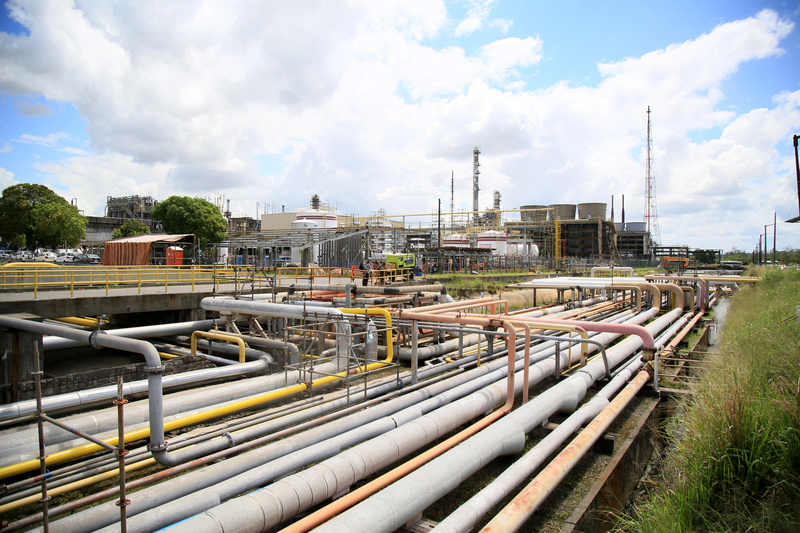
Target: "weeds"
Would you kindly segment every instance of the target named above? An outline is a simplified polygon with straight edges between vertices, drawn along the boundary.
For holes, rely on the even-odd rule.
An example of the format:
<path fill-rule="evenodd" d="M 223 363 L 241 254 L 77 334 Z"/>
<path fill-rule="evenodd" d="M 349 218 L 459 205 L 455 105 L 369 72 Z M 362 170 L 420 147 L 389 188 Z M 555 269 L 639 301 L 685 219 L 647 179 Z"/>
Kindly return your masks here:
<path fill-rule="evenodd" d="M 681 421 L 680 432 L 674 431 L 675 448 L 667 460 L 660 487 L 635 509 L 635 517 L 624 517 L 619 528 L 624 531 L 661 532 L 686 531 L 741 531 L 786 532 L 800 530 L 800 392 L 798 388 L 800 365 L 799 326 L 797 320 L 788 320 L 800 302 L 800 272 L 771 269 L 761 273 L 762 281 L 756 286 L 745 287 L 736 293 L 720 338 L 720 356 L 703 376 Z"/>

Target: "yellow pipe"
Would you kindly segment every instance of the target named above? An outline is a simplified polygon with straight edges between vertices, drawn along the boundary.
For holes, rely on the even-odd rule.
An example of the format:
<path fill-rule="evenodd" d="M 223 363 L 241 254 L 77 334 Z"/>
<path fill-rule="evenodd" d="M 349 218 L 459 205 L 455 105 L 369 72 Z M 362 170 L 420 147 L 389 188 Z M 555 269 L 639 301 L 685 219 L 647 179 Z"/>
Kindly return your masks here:
<path fill-rule="evenodd" d="M 201 337 L 236 343 L 239 347 L 239 363 L 246 363 L 245 354 L 245 343 L 241 338 L 228 335 L 221 333 L 200 331 L 199 330 L 193 332 L 191 336 L 191 355 L 197 355 L 197 337 Z"/>
<path fill-rule="evenodd" d="M 224 406 L 169 421 L 164 423 L 164 431 L 167 432 L 212 419 L 221 417 L 265 403 L 308 390 L 309 386 L 305 383 L 294 385 L 273 391 Z M 48 466 L 79 458 L 105 449 L 96 444 L 90 443 L 70 449 L 57 452 L 47 456 L 45 461 Z M 34 459 L 0 468 L 0 480 L 37 469 L 40 465 L 39 459 Z M 314 380 L 311 384 L 312 389 L 332 383 L 348 376 L 350 372 L 344 371 L 339 373 Z M 145 439 L 150 436 L 150 427 L 124 434 L 124 442 L 127 443 Z M 386 365 L 389 358 L 383 361 L 372 363 L 363 368 L 353 369 L 354 373 L 366 372 Z M 113 446 L 118 446 L 118 437 L 111 437 L 103 441 Z"/>
<path fill-rule="evenodd" d="M 345 313 L 352 314 L 361 314 L 365 313 L 372 315 L 381 315 L 385 318 L 387 329 L 387 358 L 381 362 L 386 363 L 391 363 L 393 360 L 393 343 L 392 322 L 390 313 L 386 309 L 380 308 L 341 308 L 340 310 Z"/>
<path fill-rule="evenodd" d="M 106 480 L 115 479 L 119 478 L 119 468 L 113 470 L 77 481 L 55 488 L 48 488 L 47 493 L 49 497 L 58 496 L 68 492 L 81 489 Z M 0 514 L 18 509 L 24 506 L 37 503 L 41 501 L 41 492 L 33 495 L 16 500 L 0 506 Z M 152 457 L 126 466 L 125 473 L 134 472 L 155 465 L 156 461 Z"/>
<path fill-rule="evenodd" d="M 98 322 L 101 327 L 107 324 L 107 321 L 101 321 L 95 318 L 71 317 L 62 317 L 53 319 L 57 321 L 71 324 L 76 325 L 94 328 L 98 327 Z"/>

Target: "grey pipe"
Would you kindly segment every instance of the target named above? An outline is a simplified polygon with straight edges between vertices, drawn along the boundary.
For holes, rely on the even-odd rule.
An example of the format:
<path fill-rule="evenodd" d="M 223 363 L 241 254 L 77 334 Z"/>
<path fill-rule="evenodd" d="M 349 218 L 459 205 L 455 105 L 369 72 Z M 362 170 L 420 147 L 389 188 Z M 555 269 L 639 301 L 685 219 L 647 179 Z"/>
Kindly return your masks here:
<path fill-rule="evenodd" d="M 446 288 L 441 284 L 402 286 L 372 286 L 374 285 L 363 286 L 359 285 L 317 284 L 312 285 L 295 283 L 289 286 L 290 291 L 312 291 L 317 290 L 346 292 L 347 287 L 355 288 L 358 294 L 364 293 L 389 295 L 394 294 L 404 294 L 422 292 L 439 292 L 446 295 Z"/>
<path fill-rule="evenodd" d="M 198 330 L 204 330 L 213 327 L 215 320 L 201 320 L 177 323 L 165 324 L 107 330 L 102 331 L 106 335 L 130 338 L 142 339 L 160 336 L 181 334 Z M 55 336 L 49 337 L 45 336 L 43 339 L 43 348 L 45 351 L 69 348 L 86 345 L 86 343 L 76 339 Z M 86 330 L 77 330 L 82 331 L 86 332 Z"/>
<path fill-rule="evenodd" d="M 406 423 L 377 440 L 368 441 L 320 464 L 284 479 L 273 485 L 244 497 L 231 500 L 207 512 L 173 526 L 172 531 L 260 531 L 276 525 L 293 514 L 347 489 L 353 483 L 440 437 L 488 410 L 486 406 L 492 406 L 502 401 L 506 394 L 504 380 L 500 379 L 479 392 L 444 406 L 412 423 Z M 512 435 L 494 439 L 494 452 L 509 453 L 524 445 L 524 434 L 515 430 Z M 530 367 L 530 385 L 537 383 L 554 372 L 554 363 L 546 361 Z M 496 360 L 490 364 L 503 367 L 494 372 L 499 376 L 504 376 L 506 361 Z M 515 384 L 518 391 L 523 387 L 520 371 Z M 521 369 L 523 361 L 519 361 L 516 368 Z M 417 494 L 416 489 L 405 494 Z M 366 522 L 361 525 L 370 529 Z M 254 529 L 246 527 L 249 522 Z"/>
<path fill-rule="evenodd" d="M 495 361 L 398 398 L 322 426 L 223 461 L 141 490 L 128 508 L 128 531 L 151 531 L 188 517 L 202 510 L 212 507 L 221 500 L 262 485 L 266 476 L 277 477 L 283 472 L 287 473 L 302 467 L 309 461 L 316 462 L 339 451 L 343 440 L 333 440 L 338 434 L 349 433 L 343 441 L 362 440 L 372 435 L 375 427 L 366 427 L 373 422 L 388 430 L 396 426 L 395 413 L 404 409 L 419 416 L 427 409 L 420 403 L 429 398 L 428 410 L 441 405 L 484 385 L 486 380 L 493 381 L 497 376 L 485 377 L 498 366 L 505 367 L 505 361 Z M 50 523 L 50 531 L 93 531 L 116 522 L 120 512 L 112 501 Z M 317 446 L 308 452 L 302 450 L 311 446 Z M 313 407 L 308 411 L 313 414 L 317 408 Z"/>
<path fill-rule="evenodd" d="M 320 532 L 380 531 L 389 532 L 401 527 L 431 504 L 444 496 L 464 480 L 499 455 L 498 442 L 517 437 L 521 432 L 523 436 L 558 411 L 574 409 L 589 387 L 605 373 L 603 362 L 596 360 L 586 366 L 460 445 L 431 461 L 417 470 L 333 519 L 316 530 Z M 639 337 L 630 337 L 606 351 L 613 368 L 618 365 L 643 345 Z M 652 331 L 660 331 L 681 314 L 681 310 L 674 310 L 646 327 Z M 637 318 L 654 314 L 655 310 L 640 314 Z"/>
<path fill-rule="evenodd" d="M 263 374 L 267 368 L 267 361 L 261 360 L 231 367 L 196 370 L 162 377 L 162 385 L 165 390 L 190 385 L 194 385 L 217 379 L 233 378 L 259 374 Z M 46 397 L 42 399 L 43 410 L 51 414 L 78 408 L 89 407 L 115 399 L 118 393 L 116 385 L 101 387 Z M 36 413 L 36 400 L 25 400 L 9 404 L 0 405 L 0 421 L 9 420 L 32 415 Z M 147 391 L 147 379 L 128 382 L 123 384 L 123 393 L 127 398 Z"/>
<path fill-rule="evenodd" d="M 610 399 L 624 386 L 643 365 L 641 358 L 637 356 L 620 370 L 612 380 L 607 384 L 590 400 L 566 419 L 532 449 L 506 469 L 490 483 L 435 526 L 431 531 L 437 533 L 464 533 L 472 530 L 476 522 L 507 496 L 561 447 L 564 442 L 578 432 L 583 425 L 596 416 L 610 403 Z M 665 329 L 656 345 L 658 349 L 662 348 L 666 339 L 673 337 L 678 329 L 687 322 L 689 317 L 685 316 Z"/>
<path fill-rule="evenodd" d="M 7 327 L 49 335 L 62 336 L 91 346 L 111 348 L 133 353 L 139 353 L 146 359 L 145 371 L 149 374 L 147 379 L 149 395 L 148 406 L 150 425 L 150 442 L 153 449 L 158 449 L 164 446 L 162 374 L 163 369 L 158 353 L 151 343 L 140 340 L 101 334 L 97 332 L 87 332 L 59 326 L 38 323 L 0 315 L 0 325 Z"/>

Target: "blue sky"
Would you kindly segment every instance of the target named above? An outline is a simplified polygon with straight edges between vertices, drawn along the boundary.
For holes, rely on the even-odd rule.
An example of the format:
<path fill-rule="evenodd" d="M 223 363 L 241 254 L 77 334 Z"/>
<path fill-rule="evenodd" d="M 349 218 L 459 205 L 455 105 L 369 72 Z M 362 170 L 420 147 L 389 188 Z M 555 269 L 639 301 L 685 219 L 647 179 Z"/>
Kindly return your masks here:
<path fill-rule="evenodd" d="M 643 220 L 646 108 L 651 106 L 660 242 L 694 247 L 751 250 L 775 212 L 781 221 L 799 214 L 791 135 L 800 132 L 800 7 L 796 2 L 718 1 L 692 2 L 487 1 L 447 2 L 424 0 L 391 3 L 354 0 L 338 2 L 157 1 L 19 0 L 5 3 L 0 28 L 0 189 L 21 182 L 44 183 L 91 215 L 103 215 L 106 196 L 148 195 L 160 200 L 176 193 L 230 203 L 234 214 L 255 216 L 267 209 L 304 207 L 314 193 L 344 214 L 431 214 L 439 202 L 449 210 L 451 171 L 455 176 L 455 209 L 471 210 L 472 146 L 481 147 L 481 207 L 490 207 L 494 190 L 501 192 L 503 210 L 531 204 L 607 202 L 625 195 L 627 220 Z M 800 228 L 778 223 L 778 249 L 800 247 Z"/>

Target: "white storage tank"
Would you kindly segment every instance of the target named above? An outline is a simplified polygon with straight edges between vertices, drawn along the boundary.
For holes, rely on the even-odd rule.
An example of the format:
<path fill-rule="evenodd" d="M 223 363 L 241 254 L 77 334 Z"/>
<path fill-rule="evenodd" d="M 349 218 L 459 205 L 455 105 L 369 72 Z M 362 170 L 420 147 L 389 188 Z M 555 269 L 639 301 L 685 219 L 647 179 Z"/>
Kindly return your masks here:
<path fill-rule="evenodd" d="M 443 247 L 458 248 L 469 248 L 470 244 L 469 240 L 465 235 L 461 234 L 452 234 L 445 237 L 443 241 Z"/>
<path fill-rule="evenodd" d="M 338 218 L 336 213 L 334 212 L 321 209 L 315 209 L 296 209 L 296 221 L 310 221 L 318 223 L 316 227 L 325 228 L 336 228 L 338 225 Z"/>
<path fill-rule="evenodd" d="M 477 238 L 477 247 L 486 249 L 487 248 L 492 250 L 493 254 L 500 255 L 504 255 L 507 253 L 508 239 L 508 234 L 495 230 L 490 230 L 485 232 L 480 233 Z"/>

